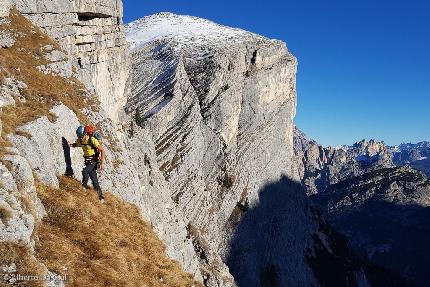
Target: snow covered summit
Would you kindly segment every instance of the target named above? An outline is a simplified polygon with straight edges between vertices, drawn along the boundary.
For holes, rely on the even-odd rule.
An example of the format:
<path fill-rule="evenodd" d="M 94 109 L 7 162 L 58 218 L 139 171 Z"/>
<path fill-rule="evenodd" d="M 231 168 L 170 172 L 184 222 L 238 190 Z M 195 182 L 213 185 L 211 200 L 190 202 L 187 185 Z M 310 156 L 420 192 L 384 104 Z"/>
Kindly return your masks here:
<path fill-rule="evenodd" d="M 132 50 L 145 45 L 153 41 L 164 39 L 176 41 L 179 46 L 188 45 L 201 46 L 210 43 L 214 45 L 222 43 L 233 43 L 242 40 L 247 37 L 256 38 L 264 38 L 255 34 L 245 31 L 241 29 L 233 28 L 217 24 L 211 21 L 192 16 L 178 15 L 164 12 L 142 18 L 126 25 L 126 36 Z"/>

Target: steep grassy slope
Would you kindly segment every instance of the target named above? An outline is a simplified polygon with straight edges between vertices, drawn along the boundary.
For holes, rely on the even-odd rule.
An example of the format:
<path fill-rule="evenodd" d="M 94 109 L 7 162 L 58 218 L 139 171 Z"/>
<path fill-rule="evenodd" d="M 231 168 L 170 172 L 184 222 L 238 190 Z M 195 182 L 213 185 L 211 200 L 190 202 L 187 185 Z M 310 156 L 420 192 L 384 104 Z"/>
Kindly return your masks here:
<path fill-rule="evenodd" d="M 66 274 L 70 280 L 68 286 L 200 286 L 193 279 L 192 275 L 185 273 L 178 263 L 167 258 L 164 254 L 164 246 L 154 233 L 150 225 L 142 220 L 136 207 L 129 204 L 107 193 L 105 204 L 101 204 L 98 200 L 95 192 L 86 190 L 80 187 L 80 183 L 75 180 L 67 178 L 60 178 L 60 189 L 56 190 L 45 186 L 39 186 L 38 194 L 48 213 L 38 229 L 38 242 L 36 246 L 36 257 L 44 263 L 50 270 L 60 274 Z"/>
<path fill-rule="evenodd" d="M 103 205 L 98 199 L 95 192 L 83 189 L 78 181 L 64 177 L 60 179 L 60 189 L 55 189 L 39 184 L 37 191 L 48 214 L 38 225 L 34 235 L 36 243 L 34 256 L 29 248 L 21 244 L 0 243 L 0 266 L 5 266 L 15 262 L 17 269 L 16 274 L 35 276 L 44 276 L 44 269 L 37 261 L 44 263 L 47 268 L 66 279 L 66 286 L 146 286 L 150 287 L 163 286 L 180 287 L 203 286 L 199 283 L 194 281 L 193 276 L 184 272 L 178 263 L 166 257 L 163 243 L 157 238 L 150 225 L 142 220 L 137 208 L 110 194 L 106 194 L 106 201 Z M 15 286 L 43 286 L 41 281 L 26 282 L 18 281 Z M 6 282 L 0 280 L 0 286 Z"/>

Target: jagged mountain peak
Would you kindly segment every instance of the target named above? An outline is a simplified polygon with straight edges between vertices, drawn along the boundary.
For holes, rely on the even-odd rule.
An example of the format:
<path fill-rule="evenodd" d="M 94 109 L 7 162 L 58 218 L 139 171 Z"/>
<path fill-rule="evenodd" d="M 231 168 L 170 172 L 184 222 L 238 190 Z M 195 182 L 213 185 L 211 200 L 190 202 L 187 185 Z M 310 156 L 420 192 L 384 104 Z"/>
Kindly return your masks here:
<path fill-rule="evenodd" d="M 233 28 L 218 24 L 209 20 L 192 16 L 184 15 L 179 15 L 168 12 L 162 12 L 139 19 L 126 25 L 126 32 L 128 41 L 132 50 L 145 45 L 155 40 L 173 40 L 178 43 L 178 48 L 184 45 L 186 46 L 201 47 L 207 45 L 215 45 L 226 44 L 231 45 L 235 43 L 242 42 L 246 38 L 258 39 L 272 42 L 274 41 L 238 28 Z"/>
<path fill-rule="evenodd" d="M 306 136 L 297 127 L 294 131 L 294 141 L 301 144 L 294 145 L 298 172 L 302 183 L 307 189 L 308 194 L 316 193 L 309 197 L 321 207 L 329 221 L 338 231 L 347 236 L 350 245 L 363 257 L 368 257 L 373 263 L 397 272 L 412 284 L 397 282 L 398 286 L 428 286 L 428 271 L 419 267 L 428 265 L 428 256 L 423 255 L 428 248 L 423 238 L 429 238 L 428 220 L 430 200 L 430 148 L 428 143 L 406 144 L 392 147 L 381 141 L 373 139 L 360 141 L 350 146 L 344 146 L 338 149 L 330 147 L 325 148 Z M 371 286 L 393 286 L 383 282 Z"/>
<path fill-rule="evenodd" d="M 351 148 L 357 152 L 357 153 L 372 156 L 383 153 L 387 153 L 388 151 L 388 147 L 385 143 L 384 141 L 380 141 L 373 139 L 368 140 L 364 139 L 363 140 L 359 142 L 354 144 Z"/>
<path fill-rule="evenodd" d="M 380 141 L 376 139 L 363 139 L 360 141 L 355 143 L 353 146 L 359 146 L 376 145 L 385 145 L 385 143 L 384 141 Z"/>

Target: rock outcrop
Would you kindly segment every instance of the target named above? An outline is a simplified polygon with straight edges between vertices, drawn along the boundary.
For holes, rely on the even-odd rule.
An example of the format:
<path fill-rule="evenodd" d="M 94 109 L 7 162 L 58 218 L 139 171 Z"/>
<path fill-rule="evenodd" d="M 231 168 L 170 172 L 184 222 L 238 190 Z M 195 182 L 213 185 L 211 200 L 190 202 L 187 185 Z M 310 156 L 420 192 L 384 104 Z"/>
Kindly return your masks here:
<path fill-rule="evenodd" d="M 10 8 L 11 8 L 11 4 L 9 0 L 1 0 L 0 3 L 0 18 L 4 18 L 9 16 Z"/>
<path fill-rule="evenodd" d="M 51 55 L 53 61 L 47 66 L 41 67 L 44 71 L 58 73 L 65 76 L 75 75 L 83 83 L 89 91 L 96 94 L 106 112 L 108 117 L 114 121 L 118 121 L 118 112 L 125 103 L 124 89 L 128 77 L 129 67 L 128 54 L 122 27 L 122 1 L 115 0 L 101 1 L 85 0 L 71 1 L 67 0 L 51 1 L 27 0 L 6 0 L 11 2 L 19 11 L 59 43 L 65 53 L 57 52 Z"/>
<path fill-rule="evenodd" d="M 295 82 L 296 60 L 288 51 L 285 44 L 237 29 L 228 28 L 199 18 L 163 13 L 147 17 L 127 25 L 127 38 L 131 47 L 132 67 L 131 90 L 125 110 L 131 139 L 140 139 L 135 130 L 141 129 L 152 136 L 155 148 L 156 166 L 163 175 L 173 204 L 172 209 L 177 211 L 187 224 L 188 235 L 192 240 L 206 286 L 311 286 L 325 283 L 323 276 L 311 267 L 314 258 L 327 266 L 333 266 L 316 251 L 327 252 L 344 263 L 351 259 L 331 250 L 330 229 L 324 228 L 324 222 L 312 207 L 303 190 L 295 181 L 293 150 L 293 121 L 296 103 Z M 335 282 L 355 285 L 359 279 L 365 283 L 368 273 L 360 269 L 363 265 L 358 268 L 348 268 L 337 274 Z"/>

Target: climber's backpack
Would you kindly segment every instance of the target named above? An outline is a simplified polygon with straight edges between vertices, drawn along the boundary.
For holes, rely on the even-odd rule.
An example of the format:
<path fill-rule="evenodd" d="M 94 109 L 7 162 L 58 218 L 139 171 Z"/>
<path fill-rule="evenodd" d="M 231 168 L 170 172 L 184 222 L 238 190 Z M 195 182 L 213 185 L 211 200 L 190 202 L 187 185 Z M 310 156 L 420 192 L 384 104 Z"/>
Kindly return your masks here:
<path fill-rule="evenodd" d="M 102 143 L 102 137 L 99 131 L 97 130 L 95 130 L 93 134 L 93 137 L 97 139 L 99 142 L 101 146 Z M 95 156 L 98 160 L 99 156 L 99 151 L 92 145 L 91 136 L 90 137 L 90 142 L 92 146 L 92 147 L 95 151 Z M 98 168 L 100 168 L 100 164 L 102 163 L 98 162 Z"/>
<path fill-rule="evenodd" d="M 88 135 L 90 136 L 89 142 L 92 148 L 93 149 L 95 150 L 97 157 L 98 155 L 98 150 L 94 147 L 92 143 L 92 139 L 91 138 L 93 137 L 98 140 L 101 145 L 102 143 L 102 137 L 99 131 L 94 128 L 95 129 L 92 135 Z"/>
<path fill-rule="evenodd" d="M 102 141 L 102 137 L 99 131 L 97 130 L 96 130 L 93 135 L 101 144 Z"/>
<path fill-rule="evenodd" d="M 95 153 L 94 157 L 98 158 L 99 154 L 97 149 L 95 147 L 92 142 L 92 137 L 93 137 L 98 140 L 101 145 L 102 143 L 102 137 L 100 133 L 94 126 L 90 125 L 88 125 L 91 129 L 95 131 L 91 134 L 89 134 L 89 143 L 86 145 L 90 145 L 91 147 L 95 152 Z"/>
<path fill-rule="evenodd" d="M 98 159 L 99 154 L 98 150 L 93 146 L 91 137 L 93 137 L 98 140 L 101 145 L 102 143 L 102 137 L 99 131 L 97 130 L 95 130 L 95 131 L 92 136 L 91 134 L 90 137 L 89 141 L 91 146 L 95 151 L 95 155 Z"/>

